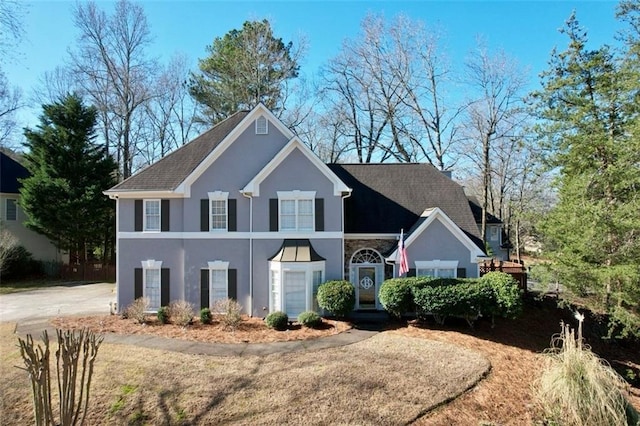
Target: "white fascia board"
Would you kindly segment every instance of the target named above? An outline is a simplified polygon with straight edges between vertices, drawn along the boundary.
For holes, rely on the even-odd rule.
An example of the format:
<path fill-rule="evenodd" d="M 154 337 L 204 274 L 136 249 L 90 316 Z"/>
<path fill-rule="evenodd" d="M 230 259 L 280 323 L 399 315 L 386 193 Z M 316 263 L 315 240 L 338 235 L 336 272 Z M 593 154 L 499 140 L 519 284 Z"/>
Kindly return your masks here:
<path fill-rule="evenodd" d="M 112 191 L 108 190 L 103 192 L 103 194 L 108 196 L 112 199 L 118 198 L 123 199 L 157 199 L 180 198 L 184 198 L 184 194 L 178 193 L 174 191 L 144 191 L 140 190 L 130 191 Z"/>
<path fill-rule="evenodd" d="M 144 232 L 122 231 L 117 234 L 117 239 L 128 240 L 138 239 L 145 240 L 155 240 L 170 239 L 191 240 L 212 239 L 227 240 L 252 239 L 257 240 L 272 239 L 276 240 L 289 239 L 342 239 L 343 233 L 338 231 L 332 232 L 317 232 L 313 231 L 305 232 L 296 231 L 286 232 L 239 232 L 219 231 L 197 232 Z"/>
<path fill-rule="evenodd" d="M 412 242 L 416 240 L 428 227 L 432 223 L 437 219 L 464 245 L 470 250 L 470 259 L 471 263 L 475 263 L 475 259 L 479 257 L 483 257 L 486 255 L 480 249 L 444 212 L 439 208 L 437 207 L 432 209 L 425 220 L 405 241 L 405 247 L 408 248 Z M 397 258 L 397 247 L 387 258 L 388 261 L 395 261 Z"/>
<path fill-rule="evenodd" d="M 240 191 L 243 193 L 258 197 L 260 184 L 265 179 L 296 149 L 300 150 L 311 163 L 328 179 L 333 183 L 335 196 L 340 196 L 344 193 L 350 193 L 352 190 L 345 185 L 328 167 L 325 163 L 320 160 L 307 146 L 303 144 L 297 136 L 294 136 L 266 166 Z"/>
<path fill-rule="evenodd" d="M 224 152 L 242 133 L 250 127 L 259 116 L 263 115 L 287 138 L 292 138 L 295 134 L 279 120 L 270 110 L 260 103 L 251 111 L 245 117 L 223 140 L 212 152 L 208 154 L 205 158 L 183 182 L 177 187 L 175 191 L 184 194 L 184 197 L 190 197 L 190 187 Z"/>

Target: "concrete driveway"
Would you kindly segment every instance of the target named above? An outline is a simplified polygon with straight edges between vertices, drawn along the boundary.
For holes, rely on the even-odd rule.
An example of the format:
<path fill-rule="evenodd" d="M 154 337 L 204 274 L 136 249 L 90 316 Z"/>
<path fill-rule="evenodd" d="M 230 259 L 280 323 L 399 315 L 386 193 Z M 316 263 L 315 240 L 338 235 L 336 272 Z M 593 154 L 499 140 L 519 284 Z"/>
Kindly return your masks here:
<path fill-rule="evenodd" d="M 0 295 L 0 322 L 30 322 L 58 316 L 93 314 L 109 314 L 109 302 L 115 302 L 115 284 L 111 283 L 91 284 L 49 287 L 40 289 L 4 295 Z"/>

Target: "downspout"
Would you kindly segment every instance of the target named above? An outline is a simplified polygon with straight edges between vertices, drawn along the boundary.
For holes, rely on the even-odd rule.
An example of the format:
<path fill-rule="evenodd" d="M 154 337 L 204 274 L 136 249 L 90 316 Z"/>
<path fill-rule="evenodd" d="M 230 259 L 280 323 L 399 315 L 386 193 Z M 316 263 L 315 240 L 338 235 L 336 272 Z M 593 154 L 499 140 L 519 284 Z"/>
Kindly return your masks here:
<path fill-rule="evenodd" d="M 345 274 L 346 263 L 345 254 L 345 210 L 344 205 L 345 199 L 350 197 L 352 195 L 352 191 L 350 188 L 349 192 L 341 197 L 342 201 L 342 212 L 341 219 L 342 241 L 342 252 L 341 256 L 342 260 L 342 276 L 344 280 Z"/>
<path fill-rule="evenodd" d="M 250 207 L 249 214 L 250 212 L 249 235 L 249 297 L 250 295 L 249 304 L 249 316 L 253 318 L 253 198 L 251 194 L 241 191 L 242 195 L 250 199 Z"/>
<path fill-rule="evenodd" d="M 110 307 L 110 311 L 118 313 L 122 312 L 120 304 L 119 295 L 119 258 L 120 254 L 119 219 L 120 214 L 119 209 L 119 199 L 118 195 L 109 195 L 109 198 L 115 199 L 116 203 L 115 228 L 116 245 L 115 250 L 116 255 L 115 262 L 116 297 L 116 305 L 115 309 L 111 308 Z"/>

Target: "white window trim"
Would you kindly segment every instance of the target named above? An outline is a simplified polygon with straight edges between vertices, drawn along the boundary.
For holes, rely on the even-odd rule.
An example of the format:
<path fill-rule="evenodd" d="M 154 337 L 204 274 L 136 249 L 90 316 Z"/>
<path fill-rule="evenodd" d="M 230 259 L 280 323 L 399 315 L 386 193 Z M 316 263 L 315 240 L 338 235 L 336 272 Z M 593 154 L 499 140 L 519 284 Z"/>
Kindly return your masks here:
<path fill-rule="evenodd" d="M 225 288 L 225 295 L 224 299 L 228 299 L 228 277 L 229 261 L 224 261 L 217 260 L 208 262 L 209 278 L 209 306 L 213 308 L 215 302 L 213 299 L 213 271 L 225 271 L 224 277 L 225 283 L 224 290 Z"/>
<path fill-rule="evenodd" d="M 274 312 L 272 292 L 273 284 L 272 279 L 273 275 L 272 272 L 278 272 L 278 289 L 280 308 L 281 311 L 286 312 L 286 306 L 285 293 L 283 288 L 284 272 L 305 272 L 305 311 L 313 310 L 313 273 L 319 271 L 322 275 L 322 279 L 326 281 L 325 269 L 326 261 L 306 262 L 283 262 L 271 261 L 269 264 L 269 312 Z M 296 320 L 292 318 L 291 320 Z"/>
<path fill-rule="evenodd" d="M 161 232 L 162 226 L 162 203 L 160 199 L 144 199 L 143 202 L 143 232 Z M 147 222 L 147 203 L 151 202 L 157 202 L 158 204 L 159 214 L 158 229 L 148 229 Z"/>
<path fill-rule="evenodd" d="M 18 219 L 18 211 L 17 198 L 6 198 L 5 201 L 5 207 L 4 216 L 5 220 L 10 221 L 17 221 Z M 8 213 L 9 201 L 13 201 L 13 203 L 15 211 L 15 217 L 12 219 L 10 219 Z"/>
<path fill-rule="evenodd" d="M 459 261 L 455 260 L 449 260 L 451 261 L 443 260 L 433 260 L 431 261 L 415 261 L 416 272 L 416 276 L 419 276 L 419 270 L 428 269 L 433 269 L 434 271 L 435 277 L 439 277 L 438 271 L 442 269 L 453 269 L 453 277 L 457 279 L 457 270 Z"/>
<path fill-rule="evenodd" d="M 209 232 L 226 232 L 228 229 L 229 214 L 228 207 L 228 200 L 229 192 L 216 191 L 212 192 L 208 192 L 209 204 Z M 213 229 L 213 214 L 211 206 L 212 201 L 225 201 L 225 225 L 224 229 Z"/>
<path fill-rule="evenodd" d="M 277 191 L 278 201 L 278 228 L 280 232 L 315 232 L 315 205 L 316 191 L 306 191 L 294 190 L 292 191 Z M 295 201 L 295 229 L 282 229 L 282 222 L 281 218 L 282 212 L 282 201 Z M 312 204 L 311 210 L 312 216 L 312 229 L 299 229 L 299 200 L 310 200 Z"/>
<path fill-rule="evenodd" d="M 255 119 L 255 131 L 256 135 L 267 135 L 269 132 L 269 122 L 265 116 L 261 115 Z M 262 121 L 264 122 L 264 131 L 260 131 L 262 127 L 258 124 Z"/>
<path fill-rule="evenodd" d="M 143 292 L 143 297 L 147 297 L 146 292 L 146 283 L 147 278 L 146 270 L 159 270 L 159 289 L 160 299 L 159 303 L 161 306 L 162 294 L 162 274 L 161 270 L 163 261 L 157 261 L 153 259 L 148 259 L 150 260 L 142 261 L 141 263 L 143 271 L 143 280 L 142 284 Z M 157 312 L 157 309 L 153 308 L 149 312 L 153 313 Z"/>
<path fill-rule="evenodd" d="M 499 226 L 490 226 L 489 229 L 489 237 L 490 241 L 495 241 L 500 243 L 501 237 L 501 227 Z M 495 231 L 495 236 L 494 234 Z"/>

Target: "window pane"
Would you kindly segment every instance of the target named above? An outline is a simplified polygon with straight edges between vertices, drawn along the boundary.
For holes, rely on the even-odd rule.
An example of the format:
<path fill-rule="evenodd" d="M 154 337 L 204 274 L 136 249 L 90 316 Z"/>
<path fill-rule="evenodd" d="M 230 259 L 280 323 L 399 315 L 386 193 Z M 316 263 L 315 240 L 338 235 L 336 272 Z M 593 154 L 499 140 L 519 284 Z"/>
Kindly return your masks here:
<path fill-rule="evenodd" d="M 160 200 L 150 200 L 145 202 L 145 230 L 150 231 L 160 231 Z"/>
<path fill-rule="evenodd" d="M 313 214 L 313 201 L 311 200 L 299 200 L 298 205 L 299 210 L 299 214 L 304 215 L 308 215 Z"/>
<path fill-rule="evenodd" d="M 210 295 L 212 307 L 217 301 L 223 300 L 227 298 L 227 270 L 223 269 L 216 269 L 211 271 L 211 291 Z"/>
<path fill-rule="evenodd" d="M 296 230 L 295 205 L 295 200 L 282 200 L 280 204 L 280 230 Z"/>
<path fill-rule="evenodd" d="M 419 276 L 431 277 L 435 277 L 435 273 L 434 269 L 430 268 L 426 268 L 428 269 L 418 269 L 416 275 Z"/>
<path fill-rule="evenodd" d="M 211 229 L 216 230 L 227 230 L 227 200 L 211 200 Z"/>
<path fill-rule="evenodd" d="M 283 276 L 283 283 L 285 299 L 285 311 L 289 318 L 295 319 L 298 315 L 306 310 L 306 276 L 305 272 L 292 272 L 286 271 Z"/>
<path fill-rule="evenodd" d="M 272 312 L 281 310 L 280 295 L 280 282 L 279 275 L 280 277 L 279 271 L 271 271 L 271 302 Z"/>
<path fill-rule="evenodd" d="M 150 305 L 150 310 L 157 310 L 160 306 L 160 269 L 145 269 L 145 281 L 144 296 L 149 299 Z"/>
<path fill-rule="evenodd" d="M 438 276 L 441 278 L 454 278 L 455 274 L 455 271 L 452 269 L 439 269 L 438 272 Z"/>
<path fill-rule="evenodd" d="M 322 271 L 313 271 L 313 310 L 317 312 L 319 311 L 319 307 L 317 301 L 317 296 L 318 288 L 322 283 Z"/>
<path fill-rule="evenodd" d="M 16 200 L 14 199 L 6 199 L 6 220 L 13 221 L 17 220 L 17 211 Z"/>
<path fill-rule="evenodd" d="M 295 214 L 295 201 L 293 200 L 282 200 L 280 205 L 282 214 L 291 215 Z"/>

